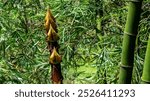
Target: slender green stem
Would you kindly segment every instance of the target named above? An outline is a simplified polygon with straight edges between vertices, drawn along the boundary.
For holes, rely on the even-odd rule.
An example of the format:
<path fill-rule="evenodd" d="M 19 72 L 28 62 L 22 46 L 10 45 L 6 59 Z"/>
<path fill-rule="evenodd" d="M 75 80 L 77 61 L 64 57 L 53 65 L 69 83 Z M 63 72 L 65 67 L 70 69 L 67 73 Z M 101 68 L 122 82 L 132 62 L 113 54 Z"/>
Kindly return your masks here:
<path fill-rule="evenodd" d="M 144 65 L 142 77 L 142 79 L 141 83 L 148 84 L 150 84 L 150 38 L 149 38 L 146 52 Z"/>
<path fill-rule="evenodd" d="M 134 56 L 134 51 L 136 38 L 138 31 L 138 26 L 140 18 L 140 14 L 142 2 L 142 0 L 131 0 L 129 4 L 128 14 L 126 23 L 125 27 L 123 43 L 122 53 L 121 60 L 121 65 L 119 77 L 119 83 L 124 84 L 130 84 L 131 82 L 133 66 Z"/>

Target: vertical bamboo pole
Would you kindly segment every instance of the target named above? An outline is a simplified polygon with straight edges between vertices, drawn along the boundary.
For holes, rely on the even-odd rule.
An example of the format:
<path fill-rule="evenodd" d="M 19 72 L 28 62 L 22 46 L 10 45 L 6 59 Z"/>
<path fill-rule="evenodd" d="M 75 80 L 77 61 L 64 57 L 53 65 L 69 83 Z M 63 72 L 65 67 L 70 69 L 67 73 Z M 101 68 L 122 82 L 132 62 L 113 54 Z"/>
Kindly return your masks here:
<path fill-rule="evenodd" d="M 141 83 L 146 84 L 150 84 L 150 35 L 149 38 L 146 52 L 144 65 L 142 77 Z"/>
<path fill-rule="evenodd" d="M 48 7 L 45 19 L 45 23 L 46 35 L 46 40 L 48 44 L 48 49 L 50 53 L 50 56 L 49 61 L 51 65 L 51 79 L 53 84 L 62 84 L 63 78 L 61 71 L 61 64 L 60 66 L 61 61 L 61 57 L 58 52 L 59 46 L 58 42 L 59 38 L 59 35 L 57 34 L 58 32 L 57 28 L 56 21 L 49 8 Z"/>
<path fill-rule="evenodd" d="M 141 10 L 142 0 L 130 0 L 129 4 L 127 20 L 126 22 L 123 41 L 122 53 L 121 60 L 121 64 L 119 78 L 119 83 L 124 84 L 129 84 L 131 83 L 132 73 L 133 67 L 134 55 L 135 42 L 138 31 L 138 25 L 139 23 Z"/>

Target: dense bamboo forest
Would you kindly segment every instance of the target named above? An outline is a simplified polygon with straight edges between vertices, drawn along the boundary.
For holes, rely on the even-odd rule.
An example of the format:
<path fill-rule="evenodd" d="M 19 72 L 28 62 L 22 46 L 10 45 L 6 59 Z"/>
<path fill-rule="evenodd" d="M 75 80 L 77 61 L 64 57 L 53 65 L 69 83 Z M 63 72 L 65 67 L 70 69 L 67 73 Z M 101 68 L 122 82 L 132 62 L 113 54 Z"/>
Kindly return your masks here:
<path fill-rule="evenodd" d="M 150 0 L 0 0 L 0 84 L 51 84 L 55 83 L 62 84 L 110 84 L 139 84 L 143 83 L 150 84 L 150 9 Z"/>

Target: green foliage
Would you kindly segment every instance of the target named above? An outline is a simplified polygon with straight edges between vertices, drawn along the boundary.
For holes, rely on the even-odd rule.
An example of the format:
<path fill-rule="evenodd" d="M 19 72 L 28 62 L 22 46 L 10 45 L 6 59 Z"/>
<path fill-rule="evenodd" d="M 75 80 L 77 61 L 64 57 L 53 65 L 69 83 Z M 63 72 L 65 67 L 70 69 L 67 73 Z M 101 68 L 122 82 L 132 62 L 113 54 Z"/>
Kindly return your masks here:
<path fill-rule="evenodd" d="M 103 29 L 104 37 L 100 33 L 96 33 L 95 28 L 96 24 L 95 19 L 95 10 L 99 8 L 88 0 L 0 0 L 0 66 L 0 83 L 51 83 L 50 78 L 49 52 L 48 53 L 47 46 L 44 26 L 44 19 L 47 6 L 50 6 L 52 12 L 56 19 L 58 27 L 58 33 L 60 36 L 59 45 L 60 43 L 60 53 L 63 58 L 62 67 L 62 71 L 64 78 L 64 83 L 117 83 L 118 77 L 121 54 L 123 32 L 127 13 L 127 3 L 123 0 L 103 0 L 102 6 L 101 8 L 104 13 L 101 19 L 103 22 Z M 139 32 L 136 49 L 135 62 L 135 69 L 133 83 L 139 83 L 142 72 L 143 64 L 146 48 L 149 29 L 149 24 L 150 20 L 149 15 L 150 10 L 149 6 L 150 4 L 149 0 L 145 0 L 142 7 L 143 11 L 139 27 Z"/>

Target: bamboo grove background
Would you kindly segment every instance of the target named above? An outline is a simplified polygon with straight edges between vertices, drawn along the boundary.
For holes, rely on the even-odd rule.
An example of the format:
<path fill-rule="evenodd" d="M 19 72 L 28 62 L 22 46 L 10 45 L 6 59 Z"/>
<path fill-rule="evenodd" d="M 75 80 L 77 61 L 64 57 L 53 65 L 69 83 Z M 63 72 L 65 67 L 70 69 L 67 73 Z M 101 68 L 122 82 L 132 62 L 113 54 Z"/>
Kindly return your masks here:
<path fill-rule="evenodd" d="M 118 83 L 122 48 L 123 37 L 125 25 L 127 17 L 128 9 L 128 2 L 124 0 L 0 0 L 0 83 L 18 83 L 16 84 L 25 83 L 52 83 L 50 79 L 51 77 L 51 70 L 48 57 L 49 58 L 50 54 L 47 48 L 44 25 L 44 20 L 48 5 L 49 6 L 56 20 L 58 28 L 58 33 L 60 37 L 59 42 L 60 47 L 59 49 L 59 53 L 62 57 L 61 67 L 62 69 L 62 74 L 64 79 L 63 83 L 70 83 L 77 84 L 88 83 L 104 84 L 108 83 L 110 84 L 114 84 Z M 141 82 L 141 77 L 146 79 L 146 75 L 142 77 L 142 73 L 143 69 L 146 50 L 148 41 L 148 37 L 150 32 L 150 0 L 143 0 L 142 9 L 139 25 L 138 33 L 135 46 L 134 59 L 134 64 L 132 78 L 132 83 L 136 84 Z M 147 65 L 150 62 L 146 62 Z"/>

